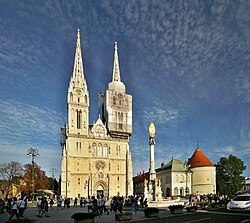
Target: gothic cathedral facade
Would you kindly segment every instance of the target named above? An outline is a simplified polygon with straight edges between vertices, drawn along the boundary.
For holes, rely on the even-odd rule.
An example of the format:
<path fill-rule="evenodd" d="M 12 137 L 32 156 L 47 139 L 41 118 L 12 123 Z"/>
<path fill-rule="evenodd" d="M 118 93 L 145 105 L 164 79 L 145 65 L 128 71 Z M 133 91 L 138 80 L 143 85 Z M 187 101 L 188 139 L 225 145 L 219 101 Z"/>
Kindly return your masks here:
<path fill-rule="evenodd" d="M 70 198 L 77 197 L 97 196 L 103 194 L 105 197 L 133 195 L 132 166 L 131 152 L 129 146 L 129 142 L 132 131 L 132 96 L 126 93 L 126 88 L 124 84 L 121 80 L 119 64 L 118 51 L 117 43 L 115 42 L 112 80 L 109 84 L 105 93 L 101 94 L 101 107 L 103 112 L 97 119 L 94 124 L 89 124 L 89 111 L 90 101 L 88 88 L 84 73 L 81 48 L 80 35 L 80 31 L 78 28 L 77 33 L 76 49 L 73 72 L 69 83 L 67 100 L 68 110 L 68 124 L 62 129 L 62 138 L 61 142 L 62 148 L 61 179 L 61 196 Z"/>

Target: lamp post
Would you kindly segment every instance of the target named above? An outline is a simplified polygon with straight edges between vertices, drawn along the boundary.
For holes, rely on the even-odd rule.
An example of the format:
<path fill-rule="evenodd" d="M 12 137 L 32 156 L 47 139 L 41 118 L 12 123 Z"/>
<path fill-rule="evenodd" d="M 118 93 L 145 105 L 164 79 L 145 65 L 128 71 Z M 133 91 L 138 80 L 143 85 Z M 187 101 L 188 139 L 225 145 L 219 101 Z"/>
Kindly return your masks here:
<path fill-rule="evenodd" d="M 33 157 L 32 158 L 32 202 L 34 205 L 34 166 L 35 162 L 34 161 L 35 157 L 39 157 L 39 153 L 38 149 L 30 148 L 27 153 L 26 155 L 29 156 Z"/>
<path fill-rule="evenodd" d="M 52 173 L 53 185 L 52 183 L 53 187 L 53 197 L 54 195 L 54 181 L 55 173 L 57 172 L 56 168 L 51 168 L 50 172 Z"/>

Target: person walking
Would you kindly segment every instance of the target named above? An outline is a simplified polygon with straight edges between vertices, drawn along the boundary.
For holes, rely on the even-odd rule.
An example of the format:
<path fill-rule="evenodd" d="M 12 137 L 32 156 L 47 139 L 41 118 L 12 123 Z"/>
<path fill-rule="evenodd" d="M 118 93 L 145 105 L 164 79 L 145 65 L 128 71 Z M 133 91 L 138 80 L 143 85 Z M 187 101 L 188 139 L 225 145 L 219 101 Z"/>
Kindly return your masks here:
<path fill-rule="evenodd" d="M 21 218 L 25 217 L 24 216 L 24 211 L 26 208 L 26 203 L 21 197 L 18 202 L 19 216 Z"/>
<path fill-rule="evenodd" d="M 54 210 L 53 209 L 54 202 L 53 198 L 50 198 L 49 205 L 50 205 L 50 209 Z"/>
<path fill-rule="evenodd" d="M 74 206 L 77 207 L 77 201 L 78 201 L 77 197 L 75 197 L 74 202 Z"/>
<path fill-rule="evenodd" d="M 16 218 L 19 219 L 18 210 L 18 206 L 17 199 L 18 198 L 14 197 L 11 203 L 11 208 L 10 206 L 11 210 L 11 214 L 9 218 L 10 221 L 15 214 L 16 216 Z"/>

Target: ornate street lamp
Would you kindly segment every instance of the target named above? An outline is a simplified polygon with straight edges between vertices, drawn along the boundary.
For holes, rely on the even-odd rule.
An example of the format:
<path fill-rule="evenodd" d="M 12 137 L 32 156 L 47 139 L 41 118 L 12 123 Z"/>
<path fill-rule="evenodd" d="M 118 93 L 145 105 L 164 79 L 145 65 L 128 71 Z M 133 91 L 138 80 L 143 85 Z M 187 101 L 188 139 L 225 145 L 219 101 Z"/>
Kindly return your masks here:
<path fill-rule="evenodd" d="M 26 155 L 29 156 L 33 157 L 32 158 L 32 202 L 34 205 L 34 163 L 35 165 L 34 159 L 37 157 L 39 157 L 39 153 L 38 149 L 30 148 L 27 153 Z"/>
<path fill-rule="evenodd" d="M 54 197 L 55 188 L 54 184 L 55 174 L 57 172 L 56 168 L 50 168 L 52 169 L 48 172 L 51 172 L 53 181 L 53 195 Z"/>

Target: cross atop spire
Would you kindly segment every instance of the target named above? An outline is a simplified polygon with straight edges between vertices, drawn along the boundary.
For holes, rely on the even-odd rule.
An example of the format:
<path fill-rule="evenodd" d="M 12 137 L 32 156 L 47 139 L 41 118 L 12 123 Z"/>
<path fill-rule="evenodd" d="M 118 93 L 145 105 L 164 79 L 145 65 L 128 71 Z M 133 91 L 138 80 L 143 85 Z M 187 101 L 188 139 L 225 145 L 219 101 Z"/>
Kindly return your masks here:
<path fill-rule="evenodd" d="M 118 45 L 116 41 L 115 43 L 114 50 L 115 48 L 114 55 L 114 60 L 113 71 L 112 82 L 115 81 L 121 82 L 120 73 L 119 65 L 118 50 Z"/>

